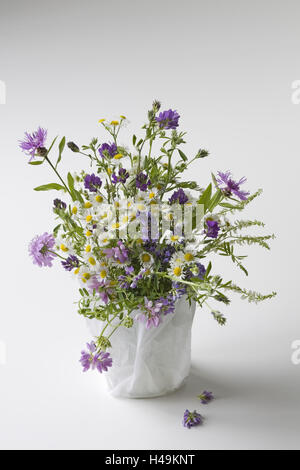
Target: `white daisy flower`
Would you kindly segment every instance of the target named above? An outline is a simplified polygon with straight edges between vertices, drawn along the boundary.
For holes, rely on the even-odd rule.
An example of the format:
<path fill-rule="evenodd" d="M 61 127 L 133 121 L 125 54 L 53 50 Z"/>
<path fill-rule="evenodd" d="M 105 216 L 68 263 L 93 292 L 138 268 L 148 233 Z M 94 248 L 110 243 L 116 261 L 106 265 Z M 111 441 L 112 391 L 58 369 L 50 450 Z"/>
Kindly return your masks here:
<path fill-rule="evenodd" d="M 105 246 L 107 246 L 110 242 L 112 238 L 110 233 L 108 232 L 103 232 L 99 235 L 98 236 L 98 243 L 100 247 Z"/>
<path fill-rule="evenodd" d="M 145 267 L 150 267 L 153 263 L 154 261 L 152 255 L 147 252 L 142 252 L 139 257 L 141 264 Z"/>

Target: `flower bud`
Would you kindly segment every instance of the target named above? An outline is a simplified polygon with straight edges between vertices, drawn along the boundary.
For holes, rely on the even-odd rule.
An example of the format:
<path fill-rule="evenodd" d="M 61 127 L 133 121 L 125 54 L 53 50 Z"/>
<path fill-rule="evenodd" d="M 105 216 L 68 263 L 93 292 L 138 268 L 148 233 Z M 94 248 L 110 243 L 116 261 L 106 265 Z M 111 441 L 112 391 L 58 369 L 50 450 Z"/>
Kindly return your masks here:
<path fill-rule="evenodd" d="M 37 147 L 36 155 L 42 157 L 46 157 L 48 152 L 48 150 L 44 147 L 39 147 L 38 149 Z"/>
<path fill-rule="evenodd" d="M 80 150 L 78 146 L 73 142 L 68 142 L 67 145 L 70 149 L 72 151 L 76 153 L 78 153 Z"/>

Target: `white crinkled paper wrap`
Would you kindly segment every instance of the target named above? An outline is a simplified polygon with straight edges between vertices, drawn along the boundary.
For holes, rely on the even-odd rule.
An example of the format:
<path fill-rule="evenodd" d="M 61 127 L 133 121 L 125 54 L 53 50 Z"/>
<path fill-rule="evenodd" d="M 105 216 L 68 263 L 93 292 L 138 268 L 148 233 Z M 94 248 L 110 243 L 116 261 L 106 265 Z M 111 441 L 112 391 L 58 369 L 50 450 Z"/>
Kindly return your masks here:
<path fill-rule="evenodd" d="M 195 311 L 195 302 L 190 307 L 187 298 L 183 297 L 176 302 L 175 312 L 164 316 L 162 323 L 157 327 L 146 329 L 144 321 L 135 321 L 132 328 L 119 327 L 111 338 L 112 347 L 110 351 L 113 361 L 113 366 L 105 374 L 111 395 L 118 397 L 137 398 L 142 398 L 159 396 L 176 390 L 184 383 L 189 374 L 191 359 L 191 329 Z M 103 322 L 93 319 L 87 321 L 92 336 L 99 336 Z"/>

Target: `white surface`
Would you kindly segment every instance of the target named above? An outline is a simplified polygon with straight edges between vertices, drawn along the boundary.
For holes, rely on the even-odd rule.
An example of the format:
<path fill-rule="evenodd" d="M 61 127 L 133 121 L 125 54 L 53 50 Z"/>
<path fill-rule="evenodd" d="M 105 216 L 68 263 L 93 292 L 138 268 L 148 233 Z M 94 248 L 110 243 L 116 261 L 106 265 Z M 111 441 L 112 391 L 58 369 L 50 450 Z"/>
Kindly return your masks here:
<path fill-rule="evenodd" d="M 0 365 L 0 448 L 87 448 L 108 449 L 143 448 L 178 449 L 233 448 L 299 448 L 300 423 L 299 414 L 300 367 L 291 363 L 291 343 L 300 338 L 299 303 L 299 209 L 299 139 L 300 107 L 291 102 L 292 82 L 300 78 L 299 59 L 299 1 L 187 1 L 88 1 L 53 1 L 49 10 L 49 1 L 1 1 L 0 36 L 0 79 L 6 83 L 7 97 L 5 105 L 0 105 L 1 205 L 1 289 L 0 342 L 6 344 L 7 365 Z M 53 227 L 49 213 L 54 194 L 37 194 L 30 188 L 55 180 L 46 168 L 30 167 L 17 148 L 17 141 L 26 129 L 30 131 L 41 125 L 47 127 L 52 138 L 58 133 L 81 144 L 100 133 L 97 123 L 99 117 L 124 114 L 130 118 L 131 127 L 123 133 L 125 143 L 129 132 L 138 132 L 148 107 L 154 98 L 162 99 L 164 108 L 175 107 L 181 114 L 181 129 L 188 129 L 186 153 L 193 155 L 201 146 L 209 149 L 212 157 L 198 163 L 188 174 L 202 186 L 206 185 L 212 171 L 231 169 L 237 177 L 248 176 L 247 189 L 264 188 L 264 196 L 249 208 L 247 215 L 267 222 L 266 230 L 278 234 L 271 253 L 249 247 L 247 264 L 250 274 L 247 280 L 223 258 L 214 263 L 214 270 L 244 286 L 266 292 L 278 290 L 278 298 L 257 306 L 248 304 L 235 297 L 231 306 L 224 309 L 229 319 L 227 328 L 220 328 L 205 311 L 197 311 L 193 334 L 194 373 L 183 389 L 167 397 L 145 400 L 116 400 L 107 395 L 97 374 L 83 375 L 79 364 L 80 350 L 90 338 L 83 319 L 76 315 L 77 286 L 57 264 L 52 270 L 40 269 L 32 265 L 27 253 L 27 244 L 32 237 Z M 204 426 L 190 430 L 181 428 L 181 420 L 185 408 L 198 409 L 206 418 Z M 194 398 L 205 388 L 217 395 L 217 401 L 205 407 Z M 82 158 L 68 152 L 64 158 L 62 169 L 82 167 Z"/>

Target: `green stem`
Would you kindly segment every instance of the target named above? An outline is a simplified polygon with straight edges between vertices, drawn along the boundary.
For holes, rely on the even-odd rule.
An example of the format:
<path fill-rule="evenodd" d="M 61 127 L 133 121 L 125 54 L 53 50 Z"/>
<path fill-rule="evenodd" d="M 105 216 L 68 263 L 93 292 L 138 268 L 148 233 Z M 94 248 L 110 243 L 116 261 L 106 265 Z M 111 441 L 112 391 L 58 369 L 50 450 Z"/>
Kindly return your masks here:
<path fill-rule="evenodd" d="M 49 164 L 61 182 L 67 191 L 70 195 L 73 200 L 73 197 L 69 189 L 63 180 L 54 166 L 51 162 L 49 158 L 48 157 L 47 155 L 45 158 L 45 159 Z"/>

